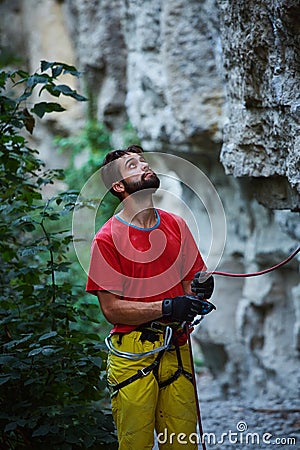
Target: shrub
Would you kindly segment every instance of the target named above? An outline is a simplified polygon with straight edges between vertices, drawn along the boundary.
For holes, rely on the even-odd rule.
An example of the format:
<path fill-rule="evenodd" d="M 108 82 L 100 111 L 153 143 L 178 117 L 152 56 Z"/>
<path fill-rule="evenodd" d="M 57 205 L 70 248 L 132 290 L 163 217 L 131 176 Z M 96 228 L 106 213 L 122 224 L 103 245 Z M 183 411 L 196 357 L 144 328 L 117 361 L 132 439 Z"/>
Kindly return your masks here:
<path fill-rule="evenodd" d="M 0 449 L 28 449 L 57 448 L 61 450 L 78 449 L 115 448 L 116 439 L 111 415 L 105 408 L 105 392 L 104 371 L 106 354 L 99 334 L 94 332 L 93 324 L 99 321 L 94 309 L 99 307 L 91 302 L 77 302 L 79 290 L 74 289 L 70 276 L 69 246 L 72 242 L 70 228 L 61 228 L 65 216 L 72 213 L 77 196 L 77 191 L 67 191 L 45 200 L 42 195 L 43 186 L 63 178 L 62 170 L 46 170 L 38 157 L 38 152 L 30 147 L 24 136 L 24 130 L 33 133 L 37 117 L 41 118 L 46 114 L 65 110 L 58 102 L 40 101 L 28 109 L 29 99 L 34 90 L 46 91 L 53 97 L 68 96 L 83 102 L 85 98 L 65 84 L 59 84 L 59 78 L 63 73 L 78 77 L 79 73 L 74 67 L 63 63 L 42 61 L 40 71 L 31 75 L 22 70 L 0 72 L 0 170 L 1 174 L 0 201 L 1 293 L 0 297 L 1 345 L 0 363 L 1 367 L 0 382 Z M 12 94 L 16 88 L 22 92 L 15 99 Z"/>

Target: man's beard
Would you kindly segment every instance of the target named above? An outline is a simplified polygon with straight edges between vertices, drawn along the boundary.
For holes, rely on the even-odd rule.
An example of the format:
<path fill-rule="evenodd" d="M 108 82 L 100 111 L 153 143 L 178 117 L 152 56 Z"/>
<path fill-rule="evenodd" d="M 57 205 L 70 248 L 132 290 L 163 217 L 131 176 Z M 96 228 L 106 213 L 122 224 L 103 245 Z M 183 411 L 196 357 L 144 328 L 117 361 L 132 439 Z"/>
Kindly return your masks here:
<path fill-rule="evenodd" d="M 142 191 L 147 190 L 147 192 L 152 189 L 154 193 L 160 186 L 160 181 L 157 175 L 153 172 L 150 176 L 146 176 L 149 174 L 143 174 L 141 179 L 140 181 L 132 182 L 127 182 L 126 180 L 122 180 L 123 183 L 126 191 L 129 195 Z"/>

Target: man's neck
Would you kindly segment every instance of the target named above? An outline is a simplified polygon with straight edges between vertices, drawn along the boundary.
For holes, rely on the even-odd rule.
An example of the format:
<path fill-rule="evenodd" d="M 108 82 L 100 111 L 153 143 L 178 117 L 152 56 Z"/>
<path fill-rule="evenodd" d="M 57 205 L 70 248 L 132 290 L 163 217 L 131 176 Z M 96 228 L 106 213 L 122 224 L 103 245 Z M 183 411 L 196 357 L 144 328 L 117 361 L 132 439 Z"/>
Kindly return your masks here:
<path fill-rule="evenodd" d="M 127 198 L 123 200 L 123 208 L 119 214 L 122 219 L 131 224 L 137 226 L 141 228 L 152 228 L 157 222 L 157 218 L 155 210 L 152 199 L 152 196 L 144 196 L 143 198 L 134 195 Z"/>

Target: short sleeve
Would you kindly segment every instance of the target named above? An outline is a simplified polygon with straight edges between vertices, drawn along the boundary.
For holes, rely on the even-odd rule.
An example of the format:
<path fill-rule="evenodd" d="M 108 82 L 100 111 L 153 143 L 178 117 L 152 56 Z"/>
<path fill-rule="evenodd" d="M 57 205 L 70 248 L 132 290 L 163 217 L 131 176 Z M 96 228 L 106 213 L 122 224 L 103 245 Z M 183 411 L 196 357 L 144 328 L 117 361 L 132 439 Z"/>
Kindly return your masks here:
<path fill-rule="evenodd" d="M 91 251 L 91 256 L 86 291 L 96 295 L 96 291 L 102 290 L 113 292 L 122 292 L 123 286 L 119 257 L 112 240 L 107 237 L 98 237 L 96 236 L 92 244 Z"/>
<path fill-rule="evenodd" d="M 182 279 L 185 281 L 189 281 L 193 279 L 196 272 L 201 271 L 206 271 L 206 266 L 203 260 L 199 250 L 190 230 L 185 222 L 183 220 L 182 243 L 182 256 L 183 260 L 182 267 Z"/>

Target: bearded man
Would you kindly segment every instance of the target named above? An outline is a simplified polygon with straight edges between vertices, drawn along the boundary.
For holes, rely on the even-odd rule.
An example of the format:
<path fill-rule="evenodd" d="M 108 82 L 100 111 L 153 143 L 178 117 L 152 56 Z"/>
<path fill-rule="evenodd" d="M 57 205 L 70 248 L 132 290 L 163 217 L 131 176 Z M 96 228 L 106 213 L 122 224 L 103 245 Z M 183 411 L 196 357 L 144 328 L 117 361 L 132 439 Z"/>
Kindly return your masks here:
<path fill-rule="evenodd" d="M 107 379 L 111 394 L 112 410 L 117 429 L 120 450 L 136 449 L 141 450 L 152 449 L 154 442 L 154 432 L 165 437 L 160 444 L 161 449 L 181 449 L 183 433 L 186 437 L 185 449 L 197 449 L 197 444 L 187 436 L 195 436 L 197 418 L 194 391 L 191 374 L 191 364 L 184 324 L 192 322 L 195 316 L 203 312 L 200 298 L 210 299 L 214 288 L 213 277 L 207 278 L 205 282 L 199 283 L 199 273 L 207 269 L 186 222 L 177 215 L 154 207 L 153 195 L 160 185 L 160 180 L 150 167 L 141 146 L 131 145 L 127 149 L 112 151 L 106 155 L 100 172 L 106 187 L 122 202 L 122 209 L 104 224 L 93 240 L 87 290 L 98 297 L 101 309 L 105 317 L 113 326 L 110 335 L 106 340 L 109 350 L 107 369 Z"/>

